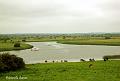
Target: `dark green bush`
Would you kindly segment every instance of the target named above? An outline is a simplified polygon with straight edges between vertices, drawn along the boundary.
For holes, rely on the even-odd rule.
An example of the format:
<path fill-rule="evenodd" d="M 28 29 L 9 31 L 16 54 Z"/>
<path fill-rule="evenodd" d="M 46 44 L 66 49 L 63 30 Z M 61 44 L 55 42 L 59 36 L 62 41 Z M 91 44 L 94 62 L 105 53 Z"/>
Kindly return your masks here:
<path fill-rule="evenodd" d="M 105 39 L 111 39 L 111 37 L 105 37 Z"/>
<path fill-rule="evenodd" d="M 18 42 L 14 44 L 14 47 L 20 47 L 20 43 Z"/>
<path fill-rule="evenodd" d="M 23 38 L 22 42 L 26 42 L 25 38 L 24 40 Z"/>
<path fill-rule="evenodd" d="M 2 53 L 4 54 L 0 54 L 0 72 L 2 72 L 7 71 L 20 69 L 25 67 L 25 64 L 22 58 L 18 57 L 15 55 L 11 55 L 7 53 Z"/>

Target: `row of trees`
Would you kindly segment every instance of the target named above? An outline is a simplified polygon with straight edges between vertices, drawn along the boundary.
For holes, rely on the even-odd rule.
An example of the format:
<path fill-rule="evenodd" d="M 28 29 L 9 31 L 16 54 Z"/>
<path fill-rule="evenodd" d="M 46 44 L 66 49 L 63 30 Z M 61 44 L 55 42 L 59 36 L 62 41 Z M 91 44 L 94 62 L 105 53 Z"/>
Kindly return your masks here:
<path fill-rule="evenodd" d="M 92 33 L 80 33 L 82 34 L 78 33 L 79 34 L 75 33 L 77 34 L 24 34 L 16 35 L 18 34 L 13 35 L 15 34 L 11 35 L 1 35 L 0 33 L 0 41 L 6 42 L 9 41 L 13 42 L 18 40 L 24 42 L 26 42 L 26 40 L 33 39 L 47 39 L 45 38 L 52 39 L 72 39 L 70 38 L 75 39 L 84 38 L 82 39 L 86 38 L 97 37 L 101 37 L 105 39 L 110 39 L 112 37 L 120 37 L 120 34 L 114 34 L 110 33 L 109 35 L 109 33 L 105 34 L 100 34 L 94 33 L 96 34 Z"/>

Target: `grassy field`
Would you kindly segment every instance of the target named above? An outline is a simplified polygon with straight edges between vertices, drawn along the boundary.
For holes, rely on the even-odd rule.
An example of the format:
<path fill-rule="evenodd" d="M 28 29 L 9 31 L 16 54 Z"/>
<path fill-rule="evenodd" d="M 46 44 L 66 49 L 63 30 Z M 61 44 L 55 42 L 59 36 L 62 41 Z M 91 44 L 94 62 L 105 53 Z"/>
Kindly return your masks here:
<path fill-rule="evenodd" d="M 118 34 L 118 36 L 114 36 L 114 33 L 112 37 L 112 34 L 105 35 L 107 34 L 103 35 L 105 34 L 102 35 L 102 33 L 100 37 L 99 34 L 94 34 L 96 37 L 93 36 L 93 37 L 88 34 L 84 34 L 76 35 L 72 34 L 70 35 L 66 34 L 62 35 L 64 34 L 59 35 L 55 34 L 49 35 L 51 34 L 45 35 L 46 34 L 41 35 L 33 34 L 34 35 L 30 34 L 24 34 L 26 35 L 22 34 L 20 35 L 14 34 L 16 35 L 0 35 L 0 51 L 4 51 L 17 50 L 17 49 L 20 50 L 28 48 L 31 48 L 31 45 L 30 45 L 23 43 L 22 44 L 20 48 L 14 48 L 13 45 L 14 42 L 19 42 L 17 41 L 21 42 L 44 42 L 57 41 L 58 43 L 67 44 L 85 45 L 103 45 L 116 46 L 120 46 L 120 38 Z M 110 35 L 110 39 L 109 37 Z M 106 38 L 107 37 L 109 38 Z"/>
<path fill-rule="evenodd" d="M 113 38 L 109 39 L 101 38 L 99 37 L 100 38 L 95 37 L 95 38 L 90 37 L 92 38 L 83 38 L 85 37 L 81 38 L 75 38 L 75 40 L 72 36 L 71 38 L 61 39 L 63 38 L 58 38 L 54 39 L 46 38 L 41 39 L 37 38 L 32 38 L 25 41 L 30 42 L 44 42 L 57 41 L 59 43 L 65 44 L 69 44 L 82 45 L 102 45 L 115 46 L 120 46 L 120 38 Z"/>
<path fill-rule="evenodd" d="M 13 71 L 5 73 L 0 73 L 0 81 L 120 81 L 120 61 L 116 61 L 118 60 L 114 61 L 107 61 L 103 62 L 105 61 L 88 62 L 82 62 L 68 63 L 70 62 L 66 63 L 50 63 L 38 64 L 34 64 L 26 65 L 26 69 L 19 70 L 17 71 Z M 16 77 L 14 76 L 18 77 L 22 76 L 24 78 L 26 78 L 22 80 L 18 79 L 20 80 L 15 79 L 15 80 L 6 79 L 7 75 L 9 77 Z M 91 64 L 93 65 L 90 69 L 89 66 Z"/>
<path fill-rule="evenodd" d="M 14 43 L 8 42 L 5 43 L 1 42 L 0 43 L 0 51 L 7 51 L 16 50 L 20 50 L 32 48 L 32 46 L 28 44 L 23 43 L 22 42 L 20 47 L 14 47 Z"/>
<path fill-rule="evenodd" d="M 120 39 L 106 39 L 102 40 L 104 39 L 100 40 L 96 39 L 92 40 L 94 39 L 90 40 L 91 39 L 87 40 L 70 40 L 58 41 L 58 43 L 66 44 L 70 44 L 81 45 L 103 45 L 116 46 L 120 46 Z"/>
<path fill-rule="evenodd" d="M 116 46 L 120 46 L 120 39 L 76 39 L 78 40 L 74 39 L 63 39 L 65 40 L 61 39 L 55 39 L 57 40 L 53 39 L 52 40 L 48 39 L 29 39 L 31 40 L 27 40 L 27 42 L 44 42 L 57 41 L 58 43 L 67 44 L 83 45 L 101 45 Z M 23 43 L 22 42 L 21 47 L 17 48 L 14 47 L 14 43 L 10 42 L 0 42 L 0 51 L 6 51 L 15 50 L 19 50 L 28 49 L 32 47 L 31 45 Z"/>

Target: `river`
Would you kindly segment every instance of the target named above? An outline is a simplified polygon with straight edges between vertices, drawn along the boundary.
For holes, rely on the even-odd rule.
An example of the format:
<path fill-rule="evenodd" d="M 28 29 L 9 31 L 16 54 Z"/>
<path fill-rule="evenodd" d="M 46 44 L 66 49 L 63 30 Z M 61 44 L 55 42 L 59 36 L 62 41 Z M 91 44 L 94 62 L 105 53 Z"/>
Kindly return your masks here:
<path fill-rule="evenodd" d="M 61 44 L 54 42 L 31 42 L 27 43 L 30 44 L 39 49 L 38 51 L 34 51 L 30 49 L 23 50 L 17 51 L 8 51 L 12 54 L 14 54 L 18 56 L 23 58 L 26 64 L 37 63 L 42 63 L 46 60 L 48 60 L 48 62 L 52 62 L 53 60 L 56 61 L 60 62 L 62 60 L 67 60 L 71 62 L 81 61 L 80 60 L 81 58 L 87 60 L 90 58 L 94 58 L 96 60 L 101 60 L 104 55 L 119 55 L 120 53 L 120 46 L 112 46 L 96 45 L 73 45 L 65 44 Z"/>

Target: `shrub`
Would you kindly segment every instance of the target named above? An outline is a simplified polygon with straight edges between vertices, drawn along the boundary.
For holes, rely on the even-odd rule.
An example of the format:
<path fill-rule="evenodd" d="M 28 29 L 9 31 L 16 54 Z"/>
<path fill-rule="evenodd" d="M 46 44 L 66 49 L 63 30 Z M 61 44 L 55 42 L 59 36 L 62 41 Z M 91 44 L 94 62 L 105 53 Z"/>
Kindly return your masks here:
<path fill-rule="evenodd" d="M 23 38 L 22 42 L 26 42 L 25 38 L 24 40 Z"/>
<path fill-rule="evenodd" d="M 7 71 L 20 69 L 25 67 L 25 64 L 22 58 L 18 57 L 15 55 L 9 55 L 9 53 L 3 53 L 5 54 L 0 54 L 0 72 L 2 72 Z"/>
<path fill-rule="evenodd" d="M 5 65 L 2 61 L 2 55 L 0 55 L 0 71 L 1 73 L 4 69 Z"/>
<path fill-rule="evenodd" d="M 20 47 L 20 43 L 18 42 L 14 44 L 14 47 Z"/>
<path fill-rule="evenodd" d="M 111 39 L 111 37 L 105 37 L 105 39 Z"/>

